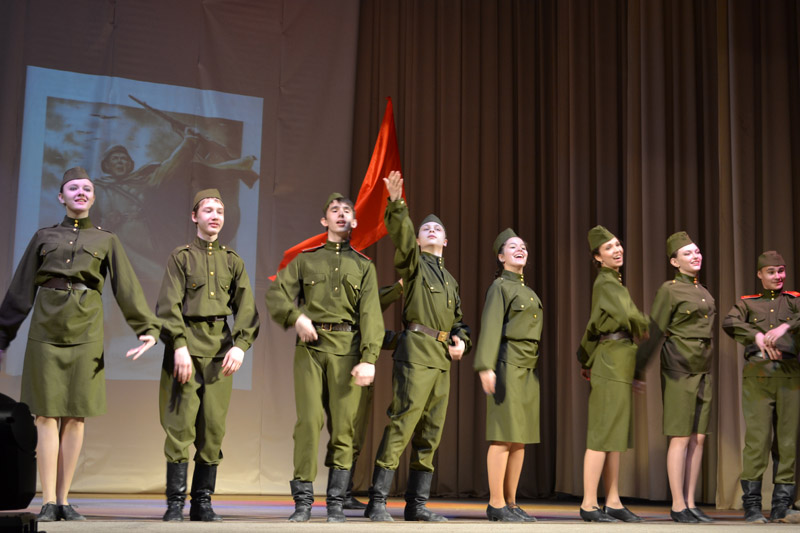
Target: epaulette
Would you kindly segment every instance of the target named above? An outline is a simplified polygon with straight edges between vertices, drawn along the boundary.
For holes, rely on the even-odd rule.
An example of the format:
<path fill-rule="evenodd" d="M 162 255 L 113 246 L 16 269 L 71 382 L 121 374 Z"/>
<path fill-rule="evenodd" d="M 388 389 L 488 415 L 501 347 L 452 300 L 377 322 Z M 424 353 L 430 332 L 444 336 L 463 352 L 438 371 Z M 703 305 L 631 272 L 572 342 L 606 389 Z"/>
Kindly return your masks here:
<path fill-rule="evenodd" d="M 237 257 L 240 257 L 236 251 L 231 248 L 227 247 L 226 245 L 222 245 L 221 247 L 220 245 L 221 251 L 222 250 Z"/>
<path fill-rule="evenodd" d="M 302 253 L 315 251 L 325 246 L 325 244 L 324 243 L 317 246 L 309 248 L 304 249 L 300 252 Z"/>
<path fill-rule="evenodd" d="M 112 231 L 108 229 L 104 229 L 103 227 L 99 226 L 95 226 L 95 229 L 109 233 L 113 233 Z"/>
<path fill-rule="evenodd" d="M 794 291 L 783 291 L 784 294 L 787 294 L 791 296 L 796 298 L 800 297 L 800 292 Z"/>
<path fill-rule="evenodd" d="M 741 299 L 743 300 L 748 299 L 752 299 L 761 298 L 761 295 L 759 294 L 755 294 L 753 295 L 747 295 L 741 296 L 740 300 Z"/>
<path fill-rule="evenodd" d="M 362 252 L 351 247 L 351 251 L 352 250 L 359 255 L 369 261 L 371 261 L 371 258 L 367 256 L 363 253 Z"/>

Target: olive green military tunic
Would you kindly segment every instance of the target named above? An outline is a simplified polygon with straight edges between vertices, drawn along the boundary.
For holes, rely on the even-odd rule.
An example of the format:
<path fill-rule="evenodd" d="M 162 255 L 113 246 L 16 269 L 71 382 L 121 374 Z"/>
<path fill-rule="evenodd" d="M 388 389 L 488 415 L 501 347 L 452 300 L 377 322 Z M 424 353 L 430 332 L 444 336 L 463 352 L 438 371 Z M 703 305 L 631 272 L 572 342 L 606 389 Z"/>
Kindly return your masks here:
<path fill-rule="evenodd" d="M 706 434 L 708 430 L 712 398 L 711 363 L 713 327 L 716 315 L 715 302 L 712 296 L 695 277 L 678 272 L 673 280 L 665 282 L 657 291 L 650 314 L 651 323 L 649 340 L 639 347 L 637 358 L 647 360 L 663 341 L 661 348 L 661 373 L 663 408 L 663 433 L 668 436 L 688 436 L 695 433 Z"/>
<path fill-rule="evenodd" d="M 774 291 L 765 289 L 760 295 L 743 296 L 731 309 L 723 322 L 723 328 L 727 334 L 745 346 L 746 363 L 743 369 L 742 406 L 746 427 L 741 480 L 760 481 L 767 466 L 774 430 L 778 456 L 775 462 L 774 483 L 795 484 L 796 442 L 800 420 L 800 363 L 797 358 L 800 329 L 800 293 L 792 291 Z M 776 348 L 782 352 L 782 360 L 763 359 L 755 340 L 756 333 L 765 333 L 784 323 L 790 324 L 790 329 L 776 343 Z"/>
<path fill-rule="evenodd" d="M 601 339 L 606 335 L 618 333 L 639 337 L 645 333 L 649 324 L 648 318 L 639 311 L 622 282 L 621 273 L 602 266 L 593 285 L 591 314 L 577 354 L 578 359 L 583 368 L 591 369 L 591 388 L 588 413 L 587 448 L 598 451 L 624 451 L 632 446 L 632 383 L 636 366 L 636 346 L 631 339 Z"/>
<path fill-rule="evenodd" d="M 433 472 L 433 456 L 439 444 L 446 415 L 450 382 L 449 370 L 451 362 L 448 349 L 451 336 L 457 336 L 465 342 L 465 353 L 471 348 L 469 329 L 462 321 L 458 283 L 445 268 L 443 258 L 421 251 L 417 243 L 415 229 L 409 217 L 407 204 L 401 199 L 388 202 L 385 214 L 385 224 L 396 248 L 394 260 L 396 269 L 402 278 L 404 293 L 403 321 L 405 325 L 418 324 L 449 334 L 444 342 L 419 331 L 404 330 L 399 335 L 393 357 L 393 399 L 387 411 L 390 420 L 384 431 L 376 458 L 376 465 L 385 469 L 396 470 L 400 456 L 413 435 L 410 469 Z"/>
<path fill-rule="evenodd" d="M 6 349 L 29 312 L 33 308 L 21 384 L 21 401 L 27 403 L 33 414 L 50 417 L 85 417 L 103 414 L 106 410 L 103 340 L 103 314 L 102 293 L 107 276 L 117 302 L 127 322 L 137 335 L 157 336 L 161 325 L 149 309 L 138 280 L 119 240 L 113 233 L 94 226 L 88 218 L 76 219 L 65 217 L 61 224 L 38 230 L 31 240 L 21 259 L 0 309 L 0 349 Z M 41 287 L 55 280 L 68 280 L 79 285 L 69 289 Z"/>
<path fill-rule="evenodd" d="M 486 438 L 490 441 L 525 443 L 540 443 L 539 420 L 539 382 L 535 371 L 543 323 L 541 301 L 534 291 L 524 284 L 524 276 L 504 269 L 500 276 L 490 286 L 486 295 L 474 364 L 475 371 L 494 370 L 497 377 L 495 394 L 487 397 Z"/>
<path fill-rule="evenodd" d="M 165 452 L 168 462 L 179 463 L 189 461 L 189 446 L 194 443 L 196 450 L 195 461 L 215 466 L 222 459 L 221 446 L 225 431 L 225 422 L 231 396 L 233 377 L 222 375 L 223 358 L 231 347 L 236 346 L 247 352 L 258 334 L 259 320 L 250 283 L 243 260 L 234 251 L 215 240 L 211 242 L 196 237 L 192 243 L 176 248 L 169 256 L 157 303 L 157 314 L 164 322 L 162 337 L 165 347 L 160 383 L 159 400 L 161 424 L 166 433 Z M 192 360 L 192 375 L 188 383 L 182 384 L 174 376 L 174 350 L 187 347 Z M 226 320 L 231 314 L 234 318 L 232 331 Z"/>
<path fill-rule="evenodd" d="M 278 273 L 266 296 L 267 306 L 273 319 L 285 328 L 293 327 L 299 315 L 304 314 L 317 325 L 318 340 L 310 343 L 297 339 L 294 363 L 294 379 L 297 420 L 294 431 L 294 480 L 311 482 L 316 478 L 319 437 L 327 414 L 330 418 L 331 436 L 331 468 L 349 470 L 352 465 L 356 415 L 363 392 L 354 384 L 350 371 L 359 362 L 373 363 L 377 360 L 384 335 L 383 321 L 380 307 L 375 269 L 370 260 L 350 247 L 349 242 L 337 243 L 328 241 L 322 246 L 304 251 Z M 331 331 L 331 324 L 350 326 L 352 331 Z"/>

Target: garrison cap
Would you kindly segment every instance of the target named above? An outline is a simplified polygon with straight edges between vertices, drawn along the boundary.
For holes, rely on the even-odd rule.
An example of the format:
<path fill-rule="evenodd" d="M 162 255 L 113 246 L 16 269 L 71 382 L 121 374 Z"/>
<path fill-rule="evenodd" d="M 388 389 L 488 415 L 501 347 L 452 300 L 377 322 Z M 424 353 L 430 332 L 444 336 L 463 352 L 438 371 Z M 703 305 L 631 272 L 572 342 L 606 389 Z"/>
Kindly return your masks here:
<path fill-rule="evenodd" d="M 428 223 L 433 222 L 440 225 L 445 231 L 446 233 L 446 229 L 442 221 L 434 214 L 428 214 L 423 220 L 419 227 L 421 228 L 424 225 Z"/>
<path fill-rule="evenodd" d="M 60 191 L 63 191 L 63 187 L 66 183 L 70 181 L 84 179 L 92 181 L 87 172 L 83 167 L 75 167 L 68 169 L 64 174 L 60 186 Z"/>
<path fill-rule="evenodd" d="M 680 231 L 669 236 L 666 242 L 666 250 L 668 258 L 670 257 L 680 249 L 694 242 L 685 231 Z"/>
<path fill-rule="evenodd" d="M 508 239 L 518 236 L 511 228 L 505 228 L 496 238 L 493 244 L 493 250 L 495 255 L 498 255 L 500 249 Z"/>
<path fill-rule="evenodd" d="M 770 251 L 766 251 L 758 257 L 757 266 L 758 270 L 768 266 L 784 266 L 787 264 L 783 258 L 777 251 L 772 250 Z"/>
<path fill-rule="evenodd" d="M 322 212 L 323 210 L 323 215 L 327 214 L 327 209 L 331 203 L 335 200 L 341 200 L 346 198 L 341 194 L 337 192 L 332 192 L 329 196 L 323 206 Z"/>
<path fill-rule="evenodd" d="M 195 210 L 200 202 L 204 199 L 209 198 L 213 198 L 217 199 L 222 202 L 221 196 L 218 190 L 214 188 L 206 189 L 197 192 L 193 201 L 193 210 Z"/>
<path fill-rule="evenodd" d="M 615 236 L 607 229 L 603 225 L 598 225 L 589 230 L 588 235 L 588 240 L 591 252 L 597 249 L 603 244 L 615 238 Z"/>

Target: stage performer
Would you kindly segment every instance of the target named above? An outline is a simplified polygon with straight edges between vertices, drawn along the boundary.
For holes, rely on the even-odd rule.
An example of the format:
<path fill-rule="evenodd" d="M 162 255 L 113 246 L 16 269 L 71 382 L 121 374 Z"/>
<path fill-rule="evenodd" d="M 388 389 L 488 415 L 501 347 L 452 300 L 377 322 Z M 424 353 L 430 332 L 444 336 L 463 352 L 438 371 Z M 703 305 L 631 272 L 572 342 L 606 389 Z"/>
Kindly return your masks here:
<path fill-rule="evenodd" d="M 701 466 L 705 437 L 709 430 L 712 395 L 711 357 L 713 330 L 716 313 L 714 298 L 697 279 L 702 266 L 702 252 L 685 231 L 672 234 L 667 240 L 666 249 L 668 260 L 676 270 L 674 279 L 664 282 L 657 291 L 650 314 L 651 320 L 649 339 L 639 347 L 637 358 L 642 362 L 646 361 L 661 347 L 661 378 L 663 405 L 662 433 L 669 438 L 667 457 L 667 471 L 672 498 L 671 519 L 683 523 L 714 522 L 695 503 L 694 497 Z"/>
<path fill-rule="evenodd" d="M 164 322 L 162 338 L 165 344 L 159 391 L 159 407 L 161 424 L 166 434 L 164 450 L 167 461 L 166 495 L 167 507 L 163 521 L 183 521 L 190 444 L 195 446 L 194 466 L 191 488 L 190 521 L 221 521 L 210 503 L 215 490 L 217 468 L 223 456 L 221 448 L 233 382 L 232 376 L 242 365 L 244 355 L 258 334 L 259 320 L 250 283 L 243 260 L 232 249 L 220 244 L 218 237 L 225 220 L 224 204 L 218 189 L 205 189 L 194 196 L 191 218 L 196 226 L 196 236 L 191 243 L 176 248 L 169 256 L 157 303 L 157 314 Z M 232 331 L 227 320 L 228 316 L 233 316 Z"/>
<path fill-rule="evenodd" d="M 527 244 L 509 228 L 499 234 L 494 241 L 493 250 L 498 266 L 496 278 L 487 291 L 483 311 L 474 367 L 479 374 L 483 390 L 487 395 L 486 438 L 490 443 L 487 455 L 487 469 L 489 482 L 490 498 L 486 513 L 489 521 L 536 521 L 516 504 L 516 493 L 524 459 L 525 443 L 540 443 L 539 422 L 540 402 L 538 377 L 535 372 L 542 329 L 542 304 L 537 294 L 525 284 L 523 272 L 528 256 Z"/>
<path fill-rule="evenodd" d="M 60 224 L 37 230 L 22 257 L 0 308 L 0 359 L 31 309 L 33 313 L 26 347 L 21 386 L 21 401 L 27 404 L 34 415 L 38 434 L 37 463 L 41 482 L 43 506 L 36 520 L 43 522 L 62 520 L 86 520 L 69 504 L 68 495 L 83 441 L 85 418 L 104 414 L 106 410 L 104 361 L 102 292 L 107 275 L 116 300 L 129 326 L 134 330 L 142 344 L 126 353 L 126 357 L 136 359 L 154 345 L 160 328 L 159 322 L 149 309 L 138 280 L 118 238 L 113 233 L 92 224 L 88 215 L 95 200 L 94 184 L 82 167 L 74 167 L 64 173 L 58 199 L 65 206 L 66 215 Z"/>
<path fill-rule="evenodd" d="M 449 395 L 451 361 L 460 359 L 470 347 L 469 329 L 463 322 L 457 281 L 445 268 L 442 253 L 447 243 L 444 225 L 434 214 L 426 217 L 416 234 L 408 213 L 408 208 L 402 197 L 403 181 L 399 171 L 392 171 L 385 180 L 389 197 L 384 219 L 389 234 L 396 248 L 394 260 L 395 266 L 403 281 L 404 298 L 403 321 L 406 329 L 400 333 L 393 357 L 393 398 L 387 413 L 390 419 L 378 449 L 365 516 L 374 521 L 393 521 L 386 509 L 386 501 L 400 456 L 410 440 L 412 451 L 404 517 L 408 521 L 446 521 L 444 517 L 426 508 L 433 474 L 433 456 L 440 442 Z"/>
<path fill-rule="evenodd" d="M 741 476 L 742 498 L 746 522 L 766 522 L 761 505 L 762 477 L 768 463 L 768 455 L 773 448 L 773 490 L 770 517 L 771 522 L 800 523 L 800 512 L 791 509 L 795 493 L 796 441 L 800 419 L 800 363 L 797 358 L 800 347 L 800 293 L 783 290 L 786 276 L 786 262 L 777 251 L 766 251 L 759 256 L 757 262 L 757 275 L 763 285 L 760 294 L 743 296 L 730 310 L 723 322 L 723 330 L 735 340 L 745 346 L 742 385 L 742 407 L 746 427 Z M 773 437 L 777 444 L 773 447 Z"/>
<path fill-rule="evenodd" d="M 632 446 L 632 422 L 633 418 L 632 385 L 636 364 L 636 346 L 633 339 L 646 336 L 649 319 L 638 310 L 622 281 L 620 270 L 624 262 L 624 250 L 619 240 L 604 227 L 597 225 L 588 232 L 588 241 L 598 273 L 593 286 L 591 313 L 577 355 L 582 368 L 581 375 L 591 383 L 588 411 L 587 448 L 584 459 L 584 494 L 580 509 L 580 516 L 584 521 L 601 522 L 639 522 L 643 520 L 621 504 L 619 492 L 619 476 L 620 454 Z M 604 509 L 598 508 L 597 489 L 602 474 L 606 496 Z"/>
<path fill-rule="evenodd" d="M 319 438 L 327 414 L 329 418 L 332 451 L 327 490 L 327 522 L 344 522 L 343 503 L 353 464 L 356 414 L 363 395 L 360 387 L 369 386 L 374 380 L 375 365 L 384 335 L 375 268 L 367 257 L 350 247 L 350 233 L 358 224 L 352 201 L 334 192 L 324 204 L 321 223 L 327 230 L 327 241 L 324 245 L 303 251 L 278 273 L 266 296 L 267 306 L 273 319 L 284 328 L 294 326 L 298 335 L 294 360 L 294 380 L 297 420 L 294 431 L 294 471 L 290 486 L 296 509 L 288 520 L 296 522 L 309 521 L 314 496 L 312 483 L 316 476 Z"/>

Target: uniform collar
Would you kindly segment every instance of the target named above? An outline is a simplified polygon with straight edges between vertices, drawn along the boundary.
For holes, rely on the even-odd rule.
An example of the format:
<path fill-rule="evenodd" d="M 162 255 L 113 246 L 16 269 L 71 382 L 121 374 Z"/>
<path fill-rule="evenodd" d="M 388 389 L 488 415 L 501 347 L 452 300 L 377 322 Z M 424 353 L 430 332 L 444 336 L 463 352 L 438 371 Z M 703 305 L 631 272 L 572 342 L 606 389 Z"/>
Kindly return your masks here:
<path fill-rule="evenodd" d="M 518 282 L 524 284 L 524 275 L 516 273 L 506 269 L 503 269 L 500 277 L 507 280 Z"/>
<path fill-rule="evenodd" d="M 65 227 L 72 228 L 85 229 L 94 227 L 94 226 L 88 217 L 77 219 L 67 216 L 65 216 L 61 224 L 61 225 Z"/>
<path fill-rule="evenodd" d="M 615 270 L 604 266 L 600 268 L 599 274 L 608 276 L 613 277 L 618 280 L 621 285 L 622 283 L 622 274 Z"/>
<path fill-rule="evenodd" d="M 691 284 L 698 284 L 698 280 L 696 277 L 687 275 L 679 271 L 675 274 L 675 280 L 678 281 Z"/>
<path fill-rule="evenodd" d="M 420 251 L 422 257 L 427 257 L 428 261 L 435 262 L 440 268 L 444 268 L 444 258 L 428 252 Z"/>
<path fill-rule="evenodd" d="M 782 290 L 773 290 L 763 289 L 761 295 L 762 298 L 772 300 L 778 297 L 782 292 Z"/>
<path fill-rule="evenodd" d="M 326 250 L 339 251 L 350 250 L 350 241 L 348 240 L 340 243 L 330 242 L 332 241 L 326 241 L 324 247 Z"/>
<path fill-rule="evenodd" d="M 219 239 L 212 241 L 207 241 L 203 239 L 198 236 L 196 236 L 193 242 L 195 246 L 199 247 L 200 249 L 207 250 L 215 251 L 226 248 L 220 245 Z"/>

